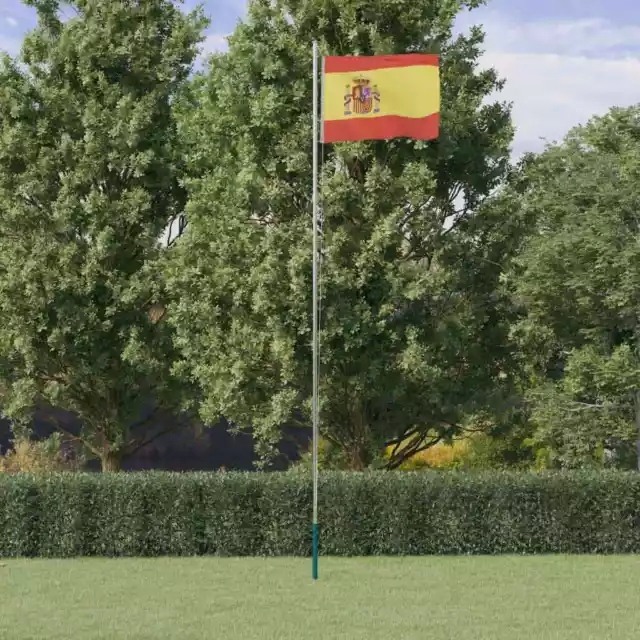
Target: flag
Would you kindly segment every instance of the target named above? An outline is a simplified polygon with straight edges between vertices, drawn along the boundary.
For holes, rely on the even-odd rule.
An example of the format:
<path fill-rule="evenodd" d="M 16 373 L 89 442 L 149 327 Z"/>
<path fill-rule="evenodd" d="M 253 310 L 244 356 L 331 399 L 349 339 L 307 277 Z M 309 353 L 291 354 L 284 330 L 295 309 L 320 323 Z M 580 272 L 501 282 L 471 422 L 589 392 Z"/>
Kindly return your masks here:
<path fill-rule="evenodd" d="M 439 56 L 431 54 L 402 54 L 383 56 L 351 56 L 343 57 L 331 56 L 323 58 L 322 139 L 324 143 L 403 137 L 426 140 L 438 137 L 440 117 L 440 97 Z"/>

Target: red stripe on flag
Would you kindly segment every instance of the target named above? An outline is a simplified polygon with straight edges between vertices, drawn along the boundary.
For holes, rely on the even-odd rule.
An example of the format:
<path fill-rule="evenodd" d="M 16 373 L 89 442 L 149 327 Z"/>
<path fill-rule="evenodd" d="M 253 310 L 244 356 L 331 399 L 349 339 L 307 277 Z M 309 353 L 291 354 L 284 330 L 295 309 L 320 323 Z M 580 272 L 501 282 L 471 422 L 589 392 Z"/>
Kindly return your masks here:
<path fill-rule="evenodd" d="M 410 118 L 399 116 L 382 116 L 371 118 L 353 118 L 341 120 L 332 120 L 323 122 L 323 143 L 355 141 L 377 139 L 387 139 L 399 137 L 404 137 L 422 140 L 428 140 L 437 138 L 439 134 L 440 114 L 436 113 L 424 118 Z"/>
<path fill-rule="evenodd" d="M 398 55 L 378 56 L 329 56 L 324 58 L 324 69 L 325 73 L 335 73 L 368 71 L 385 68 L 392 68 L 412 66 L 439 66 L 439 56 L 436 54 L 396 54 Z"/>

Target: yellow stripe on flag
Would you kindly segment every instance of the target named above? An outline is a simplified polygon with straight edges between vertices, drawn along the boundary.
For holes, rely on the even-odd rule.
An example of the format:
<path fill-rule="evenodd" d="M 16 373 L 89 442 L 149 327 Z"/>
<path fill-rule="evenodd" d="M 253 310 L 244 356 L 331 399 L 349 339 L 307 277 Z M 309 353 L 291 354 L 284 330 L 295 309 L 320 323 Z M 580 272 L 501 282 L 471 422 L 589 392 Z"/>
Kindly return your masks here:
<path fill-rule="evenodd" d="M 364 77 L 370 81 L 370 86 L 375 87 L 379 93 L 378 111 L 359 115 L 359 118 L 373 118 L 385 116 L 398 116 L 410 118 L 423 118 L 438 112 L 440 108 L 440 84 L 438 67 L 432 65 L 414 66 L 375 69 L 367 71 L 328 73 L 324 75 L 323 116 L 325 121 L 349 119 L 353 116 L 345 114 L 345 97 L 350 93 L 355 79 Z"/>

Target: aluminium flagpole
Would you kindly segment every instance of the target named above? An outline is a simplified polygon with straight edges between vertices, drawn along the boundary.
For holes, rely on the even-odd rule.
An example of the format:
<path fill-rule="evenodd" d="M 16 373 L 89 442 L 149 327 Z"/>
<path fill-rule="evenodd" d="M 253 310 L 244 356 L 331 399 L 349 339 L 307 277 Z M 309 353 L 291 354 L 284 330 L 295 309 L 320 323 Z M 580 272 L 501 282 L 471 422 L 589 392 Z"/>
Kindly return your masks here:
<path fill-rule="evenodd" d="M 318 143 L 318 49 L 317 42 L 313 41 L 313 181 L 312 206 L 313 226 L 312 289 L 312 342 L 313 394 L 312 405 L 313 449 L 313 507 L 312 530 L 312 575 L 314 581 L 318 579 L 319 532 L 318 525 L 318 458 L 319 386 L 318 382 L 319 374 L 319 365 L 318 361 L 319 349 L 318 326 L 319 322 L 318 299 Z"/>

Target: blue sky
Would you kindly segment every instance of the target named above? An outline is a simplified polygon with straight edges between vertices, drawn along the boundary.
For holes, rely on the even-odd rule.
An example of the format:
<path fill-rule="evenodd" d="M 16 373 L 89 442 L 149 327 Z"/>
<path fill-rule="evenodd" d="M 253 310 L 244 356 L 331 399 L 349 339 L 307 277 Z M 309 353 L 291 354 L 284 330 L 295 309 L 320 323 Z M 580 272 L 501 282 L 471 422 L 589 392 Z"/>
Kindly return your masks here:
<path fill-rule="evenodd" d="M 558 140 L 573 126 L 614 105 L 623 106 L 640 102 L 640 0 L 490 0 L 487 6 L 461 16 L 456 28 L 464 30 L 474 23 L 483 23 L 487 34 L 486 49 L 482 64 L 495 67 L 508 82 L 501 97 L 514 103 L 514 118 L 517 130 L 514 152 L 516 156 L 525 151 L 542 149 L 545 140 Z M 212 20 L 204 52 L 225 49 L 225 37 L 244 14 L 245 0 L 205 0 L 204 5 Z M 16 54 L 25 31 L 34 25 L 33 10 L 23 6 L 20 0 L 0 0 L 0 48 Z M 186 7 L 197 5 L 197 0 L 185 0 Z"/>

